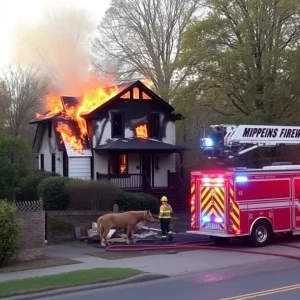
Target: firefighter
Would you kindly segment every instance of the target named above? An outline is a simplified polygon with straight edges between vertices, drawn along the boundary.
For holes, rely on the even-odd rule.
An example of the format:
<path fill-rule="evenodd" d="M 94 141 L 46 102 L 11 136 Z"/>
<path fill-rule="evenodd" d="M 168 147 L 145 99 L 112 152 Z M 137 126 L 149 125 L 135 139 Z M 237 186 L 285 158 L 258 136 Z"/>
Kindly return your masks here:
<path fill-rule="evenodd" d="M 167 197 L 165 196 L 164 195 L 161 199 L 162 205 L 161 203 L 160 209 L 159 218 L 161 226 L 162 236 L 162 240 L 165 241 L 168 235 L 169 242 L 170 241 L 172 241 L 172 233 L 169 227 L 171 219 L 171 214 L 173 211 L 171 205 L 167 203 L 168 201 Z"/>

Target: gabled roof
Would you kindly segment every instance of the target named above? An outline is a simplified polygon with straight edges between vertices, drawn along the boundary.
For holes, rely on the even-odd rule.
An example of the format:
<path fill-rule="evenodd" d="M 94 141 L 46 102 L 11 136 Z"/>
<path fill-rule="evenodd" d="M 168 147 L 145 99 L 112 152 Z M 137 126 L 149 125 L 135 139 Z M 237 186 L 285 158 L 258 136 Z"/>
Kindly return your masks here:
<path fill-rule="evenodd" d="M 105 88 L 105 90 L 109 90 L 113 88 L 119 88 L 120 92 L 102 104 L 92 111 L 88 113 L 80 114 L 85 118 L 90 118 L 94 116 L 98 112 L 110 104 L 115 101 L 135 87 L 139 87 L 140 88 L 151 97 L 154 101 L 158 101 L 162 105 L 168 110 L 173 113 L 174 109 L 171 105 L 161 98 L 155 93 L 140 81 L 129 82 Z M 48 111 L 40 116 L 35 118 L 29 122 L 31 124 L 48 121 L 56 118 L 61 116 L 62 112 L 51 113 L 51 111 Z M 67 105 L 69 106 L 75 105 L 81 97 L 72 97 L 62 96 L 61 99 L 63 106 Z"/>
<path fill-rule="evenodd" d="M 94 116 L 95 114 L 115 101 L 128 92 L 132 89 L 138 87 L 140 88 L 148 94 L 155 101 L 157 101 L 167 109 L 171 112 L 175 110 L 174 109 L 171 105 L 161 98 L 155 93 L 140 81 L 139 80 L 134 82 L 128 83 L 125 85 L 120 85 L 125 88 L 116 95 L 89 113 L 82 114 L 82 116 L 86 118 L 90 118 Z"/>

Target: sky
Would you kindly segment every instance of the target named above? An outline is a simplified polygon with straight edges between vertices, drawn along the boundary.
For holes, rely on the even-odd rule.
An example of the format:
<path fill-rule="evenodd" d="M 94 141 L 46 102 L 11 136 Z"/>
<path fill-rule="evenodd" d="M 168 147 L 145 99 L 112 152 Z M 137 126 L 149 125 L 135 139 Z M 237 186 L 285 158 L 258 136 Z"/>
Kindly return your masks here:
<path fill-rule="evenodd" d="M 25 22 L 29 24 L 37 24 L 44 8 L 48 5 L 63 5 L 68 7 L 70 5 L 75 6 L 87 11 L 95 25 L 95 30 L 97 25 L 103 16 L 106 10 L 109 6 L 110 0 L 0 0 L 0 70 L 11 63 L 12 56 L 11 53 L 14 46 L 13 39 L 13 33 L 19 22 Z"/>

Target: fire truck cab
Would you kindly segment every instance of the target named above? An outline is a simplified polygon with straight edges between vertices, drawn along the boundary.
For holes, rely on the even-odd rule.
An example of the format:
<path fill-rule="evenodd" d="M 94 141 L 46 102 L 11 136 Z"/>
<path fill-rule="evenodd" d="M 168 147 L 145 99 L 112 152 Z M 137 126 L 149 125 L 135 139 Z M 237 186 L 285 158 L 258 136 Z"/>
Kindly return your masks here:
<path fill-rule="evenodd" d="M 275 233 L 284 233 L 288 232 L 294 235 L 300 234 L 300 165 L 281 164 L 268 166 L 258 169 L 236 168 L 224 170 L 191 171 L 191 229 L 188 233 L 207 235 L 217 244 L 226 244 L 231 238 L 246 238 L 255 246 L 260 247 L 268 244 Z M 250 152 L 251 145 L 255 144 L 255 148 L 264 146 L 274 146 L 285 143 L 284 139 L 288 139 L 287 144 L 300 144 L 300 129 L 269 126 L 263 126 L 258 127 L 245 125 L 239 126 L 227 125 L 222 128 L 230 128 L 229 132 L 225 132 L 222 139 L 218 141 L 218 153 L 229 153 L 228 156 L 232 157 L 232 150 L 223 152 L 233 145 L 236 147 L 234 153 L 241 154 L 242 150 L 238 148 L 246 143 Z M 263 133 L 269 135 L 260 140 L 255 135 Z M 206 146 L 211 151 L 213 143 L 210 139 Z"/>

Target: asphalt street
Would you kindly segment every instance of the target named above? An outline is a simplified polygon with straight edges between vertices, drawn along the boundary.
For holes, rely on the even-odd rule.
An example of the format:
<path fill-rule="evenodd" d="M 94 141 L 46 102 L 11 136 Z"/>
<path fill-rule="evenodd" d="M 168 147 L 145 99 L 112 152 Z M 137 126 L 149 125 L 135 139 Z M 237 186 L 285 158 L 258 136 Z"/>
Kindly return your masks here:
<path fill-rule="evenodd" d="M 81 300 L 90 299 L 129 300 L 136 299 L 151 300 L 155 299 L 172 300 L 196 299 L 211 300 L 244 300 L 248 299 L 277 300 L 289 299 L 290 300 L 300 300 L 300 271 L 299 264 L 294 265 L 296 266 L 280 270 L 240 276 L 234 269 L 230 270 L 232 277 L 223 271 L 214 271 L 191 274 L 183 276 L 179 276 L 137 284 L 132 284 L 115 287 L 105 288 L 68 294 L 42 299 L 47 300 Z"/>

